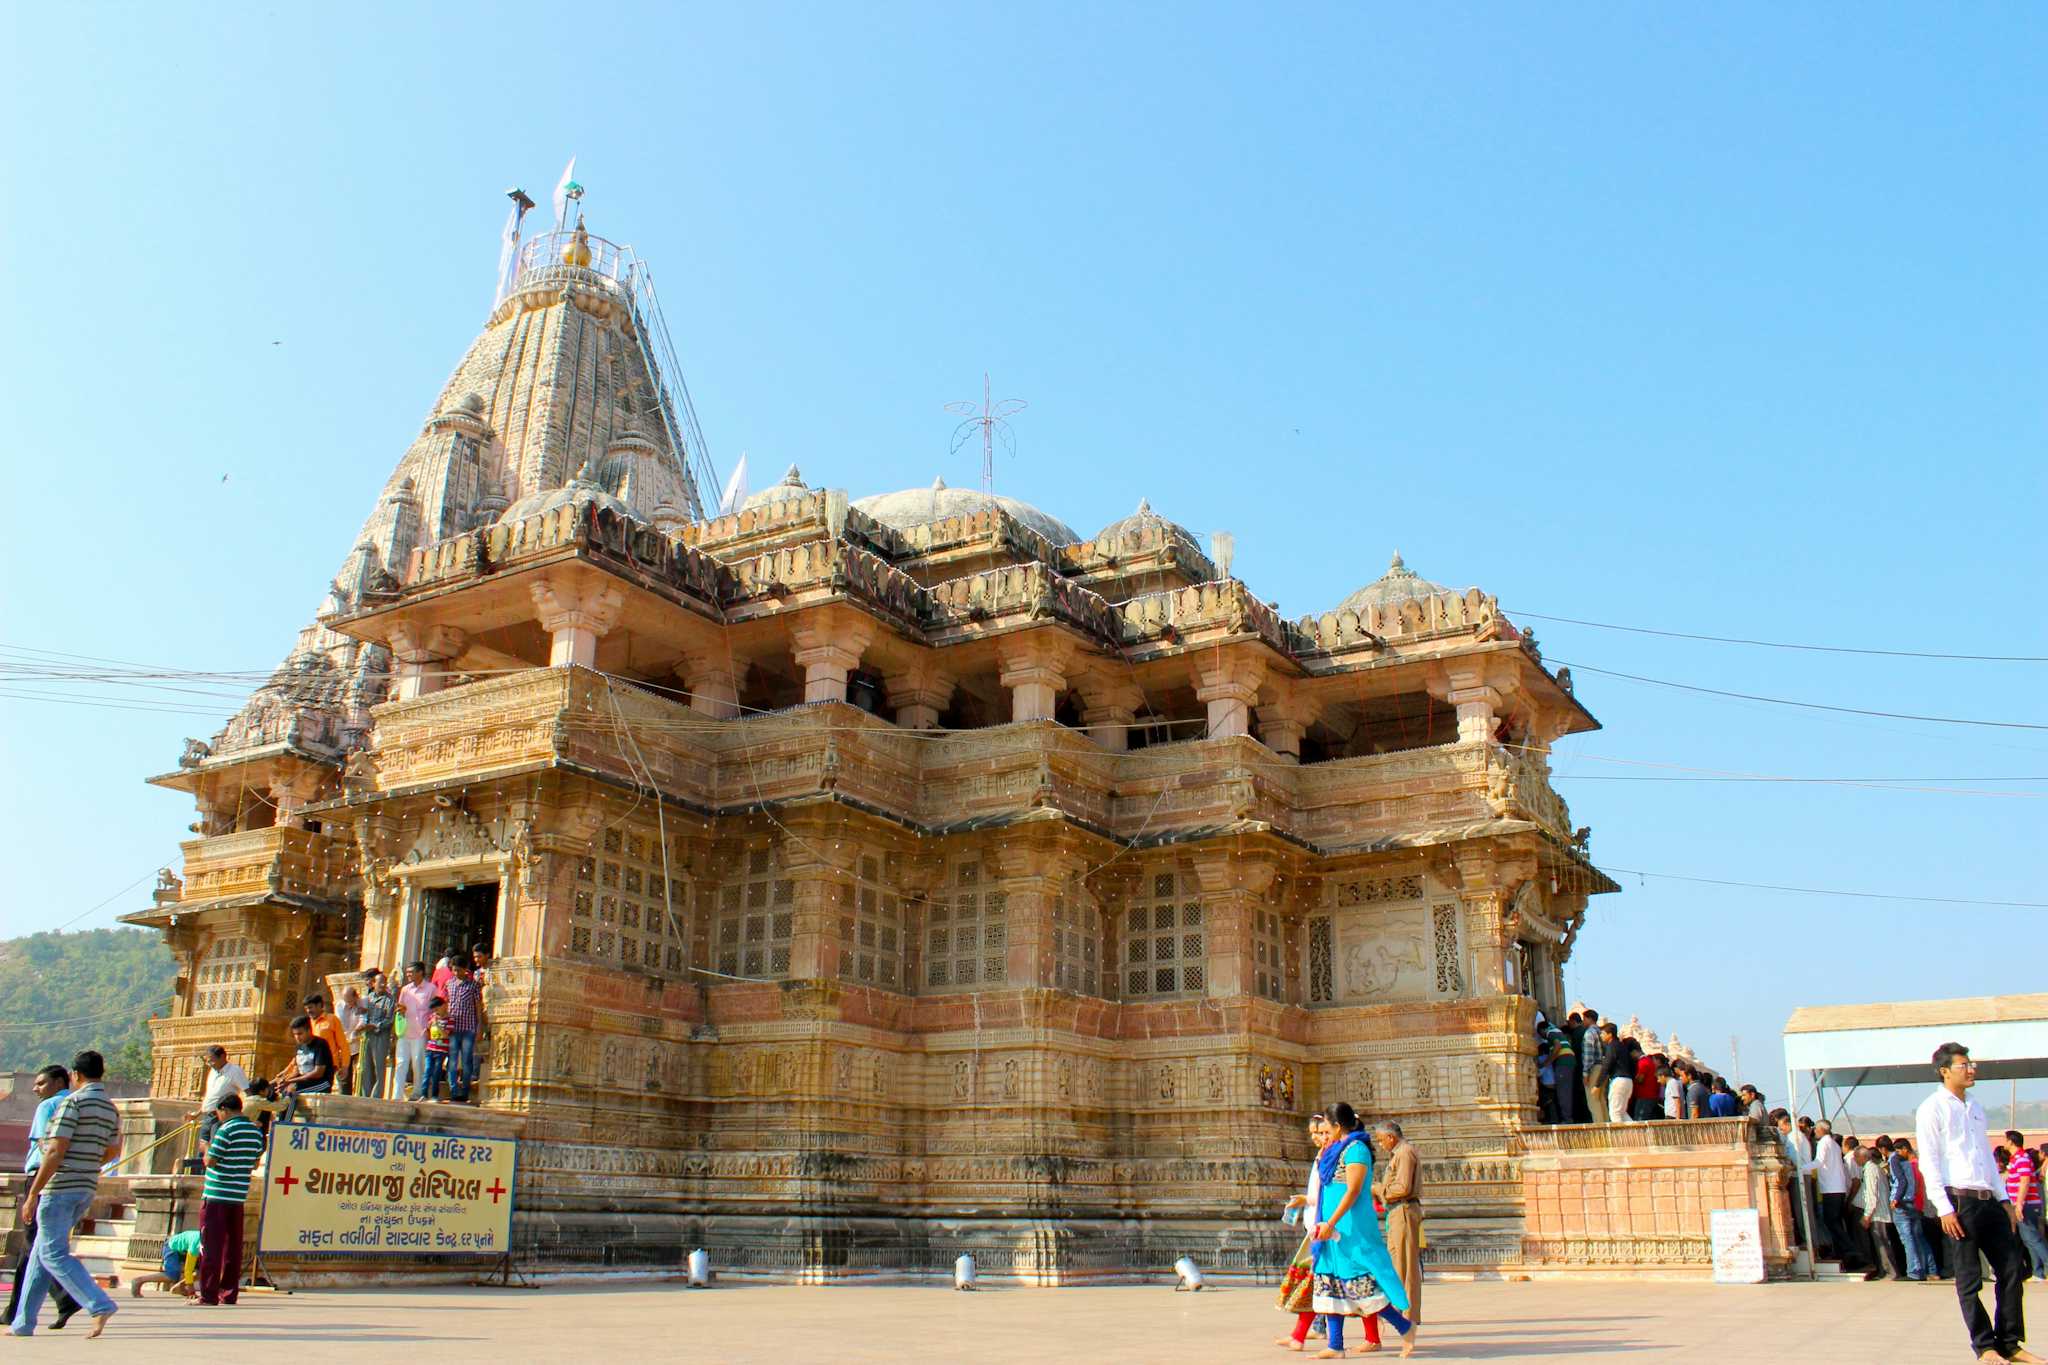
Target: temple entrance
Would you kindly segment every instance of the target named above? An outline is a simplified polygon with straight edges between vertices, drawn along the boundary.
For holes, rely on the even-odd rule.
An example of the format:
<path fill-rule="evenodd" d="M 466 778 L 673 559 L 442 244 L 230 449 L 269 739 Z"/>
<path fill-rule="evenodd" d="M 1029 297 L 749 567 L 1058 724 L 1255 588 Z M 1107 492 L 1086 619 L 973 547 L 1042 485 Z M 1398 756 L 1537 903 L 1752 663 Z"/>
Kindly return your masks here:
<path fill-rule="evenodd" d="M 477 944 L 494 946 L 500 883 L 492 881 L 450 886 L 421 888 L 419 894 L 420 933 L 416 955 L 431 967 L 450 947 L 470 948 Z"/>

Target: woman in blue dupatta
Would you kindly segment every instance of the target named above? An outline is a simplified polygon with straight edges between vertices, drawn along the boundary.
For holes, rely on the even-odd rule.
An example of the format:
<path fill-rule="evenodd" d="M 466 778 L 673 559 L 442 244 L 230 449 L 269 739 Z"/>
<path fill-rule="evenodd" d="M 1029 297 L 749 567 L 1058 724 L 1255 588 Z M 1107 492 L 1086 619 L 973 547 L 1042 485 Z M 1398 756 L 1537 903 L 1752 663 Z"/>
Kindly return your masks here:
<path fill-rule="evenodd" d="M 1315 1234 L 1313 1311 L 1326 1316 L 1329 1346 L 1317 1358 L 1343 1357 L 1344 1318 L 1383 1316 L 1403 1338 L 1402 1357 L 1414 1353 L 1417 1329 L 1403 1316 L 1408 1306 L 1407 1292 L 1389 1255 L 1369 1193 L 1372 1171 L 1371 1149 L 1356 1113 L 1348 1103 L 1339 1102 L 1327 1112 L 1338 1137 L 1317 1158 L 1321 1182 L 1320 1223 Z M 1367 1344 L 1357 1354 L 1379 1349 Z"/>

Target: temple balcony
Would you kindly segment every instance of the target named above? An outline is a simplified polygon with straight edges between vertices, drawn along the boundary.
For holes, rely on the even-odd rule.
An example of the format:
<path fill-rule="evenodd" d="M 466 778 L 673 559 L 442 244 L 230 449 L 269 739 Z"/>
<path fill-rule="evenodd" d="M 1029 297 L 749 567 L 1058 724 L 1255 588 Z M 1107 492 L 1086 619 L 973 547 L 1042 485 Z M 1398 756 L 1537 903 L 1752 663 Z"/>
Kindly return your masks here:
<path fill-rule="evenodd" d="M 188 916 L 205 910 L 237 907 L 272 901 L 319 907 L 337 905 L 343 898 L 343 890 L 357 873 L 354 840 L 320 831 L 290 826 L 272 826 L 183 841 L 183 878 L 159 889 L 152 909 L 121 917 L 130 924 L 167 925 L 173 916 Z"/>
<path fill-rule="evenodd" d="M 679 700 L 576 667 L 531 670 L 377 707 L 374 750 L 350 772 L 350 796 L 359 799 L 560 766 L 633 788 L 651 781 L 675 801 L 708 813 L 829 797 L 929 831 L 1066 816 L 1111 839 L 1155 841 L 1228 830 L 1267 830 L 1330 852 L 1383 850 L 1526 830 L 1562 846 L 1573 842 L 1570 811 L 1550 786 L 1542 761 L 1493 742 L 1458 742 L 1307 764 L 1290 763 L 1250 736 L 1165 743 L 1124 752 L 1107 749 L 1083 730 L 1042 719 L 968 730 L 907 730 L 839 701 L 723 720 L 710 718 Z M 261 881 L 261 868 L 221 862 L 209 851 L 208 874 L 239 887 Z M 232 837 L 195 843 L 244 848 Z M 299 831 L 256 831 L 288 839 Z"/>

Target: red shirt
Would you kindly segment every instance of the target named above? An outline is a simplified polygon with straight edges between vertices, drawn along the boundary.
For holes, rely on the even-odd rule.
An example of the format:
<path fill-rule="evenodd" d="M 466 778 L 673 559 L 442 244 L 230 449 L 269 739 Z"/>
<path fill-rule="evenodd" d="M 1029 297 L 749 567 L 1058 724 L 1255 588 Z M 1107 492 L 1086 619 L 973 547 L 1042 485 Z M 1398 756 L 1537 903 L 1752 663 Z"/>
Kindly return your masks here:
<path fill-rule="evenodd" d="M 1662 1091 L 1656 1076 L 1657 1067 L 1654 1061 L 1646 1056 L 1638 1060 L 1632 1092 L 1633 1101 L 1662 1102 Z"/>
<path fill-rule="evenodd" d="M 2020 1202 L 2020 1187 L 2023 1180 L 2030 1184 L 2024 1204 L 2029 1206 L 2042 1203 L 2042 1194 L 2039 1183 L 2035 1176 L 2034 1166 L 2031 1156 L 2022 1148 L 2011 1157 L 2005 1175 L 2008 1196 L 2015 1204 Z"/>
<path fill-rule="evenodd" d="M 1916 1211 L 1924 1213 L 1925 1209 L 1925 1187 L 1917 1158 L 1909 1160 L 1909 1166 L 1913 1181 L 1914 1199 L 1914 1207 Z"/>

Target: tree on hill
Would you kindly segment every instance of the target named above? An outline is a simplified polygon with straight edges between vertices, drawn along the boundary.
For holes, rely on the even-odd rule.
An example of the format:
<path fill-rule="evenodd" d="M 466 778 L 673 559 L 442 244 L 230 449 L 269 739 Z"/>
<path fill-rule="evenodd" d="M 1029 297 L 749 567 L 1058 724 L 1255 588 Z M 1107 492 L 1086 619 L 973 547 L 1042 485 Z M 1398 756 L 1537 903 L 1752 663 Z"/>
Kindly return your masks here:
<path fill-rule="evenodd" d="M 107 1058 L 110 1078 L 146 1081 L 150 1071 L 149 1017 L 167 1013 L 175 974 L 175 961 L 156 932 L 126 928 L 75 933 L 46 933 L 0 942 L 0 1070 L 29 1070 L 54 1062 L 67 1064 L 79 1049 L 94 1048 Z"/>

